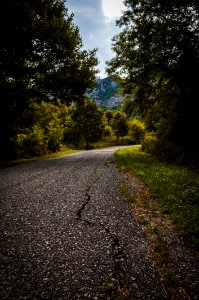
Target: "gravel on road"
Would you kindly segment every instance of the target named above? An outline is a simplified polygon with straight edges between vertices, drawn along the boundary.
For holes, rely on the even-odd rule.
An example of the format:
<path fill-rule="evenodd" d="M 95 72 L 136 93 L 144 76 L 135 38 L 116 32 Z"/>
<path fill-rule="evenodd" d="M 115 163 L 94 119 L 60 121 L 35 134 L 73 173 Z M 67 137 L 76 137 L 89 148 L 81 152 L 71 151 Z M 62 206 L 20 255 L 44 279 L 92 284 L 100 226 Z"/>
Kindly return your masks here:
<path fill-rule="evenodd" d="M 109 299 L 110 290 L 115 288 L 127 294 L 129 299 L 166 299 L 166 295 L 161 283 L 160 275 L 149 255 L 147 249 L 147 239 L 139 224 L 134 217 L 131 208 L 124 200 L 120 187 L 124 177 L 117 169 L 113 161 L 112 153 L 120 147 L 112 148 L 77 153 L 63 157 L 36 162 L 0 170 L 1 233 L 0 260 L 1 271 L 0 275 L 1 284 L 0 299 L 56 299 L 72 300 L 77 299 Z"/>

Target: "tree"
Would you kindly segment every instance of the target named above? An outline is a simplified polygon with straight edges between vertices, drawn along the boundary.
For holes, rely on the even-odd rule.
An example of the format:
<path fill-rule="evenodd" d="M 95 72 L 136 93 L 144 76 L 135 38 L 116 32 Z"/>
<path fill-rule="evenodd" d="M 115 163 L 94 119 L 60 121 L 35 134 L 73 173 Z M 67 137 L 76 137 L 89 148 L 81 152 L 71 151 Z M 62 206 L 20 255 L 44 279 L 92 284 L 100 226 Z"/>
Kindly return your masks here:
<path fill-rule="evenodd" d="M 140 144 L 143 140 L 145 132 L 145 127 L 144 123 L 140 120 L 136 119 L 130 119 L 128 122 L 128 127 L 129 129 L 128 134 L 131 138 L 131 139 L 134 144 Z"/>
<path fill-rule="evenodd" d="M 112 127 L 117 138 L 117 142 L 119 139 L 119 137 L 124 137 L 128 132 L 128 127 L 127 118 L 125 113 L 120 111 L 117 111 L 114 116 L 112 123 Z"/>
<path fill-rule="evenodd" d="M 111 122 L 113 118 L 114 114 L 113 110 L 106 110 L 104 113 L 105 117 L 107 121 L 107 125 L 110 126 L 111 124 Z"/>
<path fill-rule="evenodd" d="M 134 100 L 129 98 L 125 98 L 122 106 L 122 110 L 129 118 L 132 117 L 133 114 L 136 115 L 136 106 Z"/>
<path fill-rule="evenodd" d="M 97 106 L 95 102 L 85 98 L 83 102 L 81 103 L 76 104 L 76 105 L 72 118 L 75 124 L 75 127 L 76 137 L 79 136 L 79 138 L 83 138 L 86 144 L 86 149 L 89 149 L 92 143 L 99 141 L 102 136 L 103 131 L 102 128 L 102 121 L 103 113 L 101 109 Z"/>
<path fill-rule="evenodd" d="M 88 88 L 92 88 L 95 82 L 97 60 L 95 56 L 96 50 L 88 51 L 82 50 L 82 41 L 79 34 L 79 30 L 73 23 L 73 15 L 69 15 L 64 0 L 2 0 L 0 14 L 1 45 L 0 52 L 0 96 L 2 100 L 1 107 L 0 140 L 1 142 L 0 151 L 4 148 L 4 152 L 8 153 L 13 139 L 15 138 L 18 128 L 22 126 L 24 121 L 22 116 L 30 100 L 37 98 L 38 102 L 45 101 L 55 101 L 59 99 L 67 104 L 82 98 Z M 6 117 L 6 121 L 2 122 L 2 116 Z"/>
<path fill-rule="evenodd" d="M 71 125 L 70 114 L 70 107 L 67 107 L 59 101 L 55 103 L 48 103 L 43 101 L 38 104 L 37 101 L 32 101 L 29 105 L 24 114 L 24 120 L 26 120 L 26 126 L 18 131 L 15 141 L 16 152 L 18 157 L 36 156 L 43 155 L 49 152 L 60 150 L 60 149 L 64 142 L 64 137 L 65 133 Z"/>
<path fill-rule="evenodd" d="M 195 74 L 199 74 L 199 32 L 198 28 L 199 10 L 198 0 L 174 0 L 170 1 L 164 0 L 126 0 L 125 3 L 127 9 L 117 24 L 123 28 L 122 32 L 113 39 L 113 49 L 117 55 L 108 64 L 108 72 L 117 77 L 123 78 L 125 92 L 134 95 L 135 102 L 140 112 L 145 118 L 149 128 L 157 131 L 159 141 L 175 143 L 187 154 L 190 152 L 196 157 L 199 153 L 199 142 L 197 137 L 199 134 L 199 120 L 197 114 L 197 99 L 199 79 Z"/>

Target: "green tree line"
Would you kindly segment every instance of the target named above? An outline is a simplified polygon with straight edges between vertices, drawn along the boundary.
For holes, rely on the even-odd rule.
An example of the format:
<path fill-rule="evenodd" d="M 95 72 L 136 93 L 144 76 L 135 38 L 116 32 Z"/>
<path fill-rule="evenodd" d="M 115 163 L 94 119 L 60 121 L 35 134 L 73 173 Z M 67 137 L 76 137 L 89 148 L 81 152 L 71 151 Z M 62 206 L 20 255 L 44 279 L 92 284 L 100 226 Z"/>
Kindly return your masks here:
<path fill-rule="evenodd" d="M 117 21 L 117 25 L 121 28 L 121 33 L 113 38 L 113 49 L 115 53 L 115 57 L 108 62 L 108 72 L 122 83 L 123 93 L 127 95 L 131 95 L 133 99 L 133 105 L 127 104 L 126 107 L 141 115 L 145 121 L 147 130 L 150 134 L 147 135 L 145 141 L 145 150 L 165 158 L 180 161 L 195 162 L 199 162 L 199 128 L 198 107 L 199 65 L 199 5 L 197 0 L 125 0 L 126 9 L 123 13 L 122 17 Z"/>
<path fill-rule="evenodd" d="M 108 110 L 103 112 L 96 104 L 95 102 L 85 97 L 84 100 L 71 106 L 67 106 L 59 100 L 55 103 L 42 101 L 41 103 L 33 102 L 29 105 L 24 114 L 24 119 L 29 125 L 18 130 L 15 139 L 15 153 L 16 157 L 21 158 L 44 155 L 53 152 L 60 151 L 65 147 L 81 149 L 89 149 L 93 148 L 96 142 L 106 140 L 115 143 L 121 143 L 136 144 L 142 142 L 145 132 L 145 127 L 143 122 L 137 119 L 129 118 L 124 112 Z"/>

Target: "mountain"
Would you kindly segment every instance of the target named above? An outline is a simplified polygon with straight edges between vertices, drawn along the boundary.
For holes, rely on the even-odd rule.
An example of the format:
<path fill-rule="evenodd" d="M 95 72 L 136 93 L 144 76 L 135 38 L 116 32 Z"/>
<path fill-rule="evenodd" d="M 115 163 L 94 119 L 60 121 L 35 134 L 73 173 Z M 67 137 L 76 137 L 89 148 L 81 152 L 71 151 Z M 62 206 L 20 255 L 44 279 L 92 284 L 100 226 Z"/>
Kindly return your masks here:
<path fill-rule="evenodd" d="M 107 77 L 102 79 L 98 78 L 96 80 L 96 88 L 95 88 L 87 93 L 88 97 L 95 100 L 98 105 L 99 106 L 105 109 L 117 109 L 120 105 L 122 98 L 119 94 L 118 92 L 118 88 L 121 87 L 119 83 L 113 81 L 111 77 Z"/>

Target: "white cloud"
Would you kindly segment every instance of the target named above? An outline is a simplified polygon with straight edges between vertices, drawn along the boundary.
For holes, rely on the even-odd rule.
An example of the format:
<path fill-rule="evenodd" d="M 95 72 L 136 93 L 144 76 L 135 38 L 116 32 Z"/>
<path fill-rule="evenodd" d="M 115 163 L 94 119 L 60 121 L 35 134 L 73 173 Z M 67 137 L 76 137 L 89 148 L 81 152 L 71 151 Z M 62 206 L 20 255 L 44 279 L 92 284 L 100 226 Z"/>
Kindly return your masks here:
<path fill-rule="evenodd" d="M 125 7 L 123 3 L 123 0 L 102 0 L 102 7 L 104 15 L 104 16 L 110 19 L 113 19 L 118 17 L 121 16 L 121 12 L 125 9 Z"/>
<path fill-rule="evenodd" d="M 84 49 L 91 50 L 98 47 L 97 56 L 100 62 L 98 68 L 100 71 L 99 77 L 106 77 L 105 70 L 106 66 L 105 62 L 111 59 L 114 55 L 111 49 L 112 39 L 120 30 L 115 24 L 115 19 L 121 15 L 121 8 L 122 0 L 104 0 L 106 7 L 106 13 L 104 8 L 102 6 L 102 0 L 67 0 L 66 5 L 69 9 L 69 13 L 74 12 L 74 24 L 78 26 L 80 30 L 80 34 L 82 38 Z M 111 9 L 112 12 L 110 12 L 110 7 Z"/>

